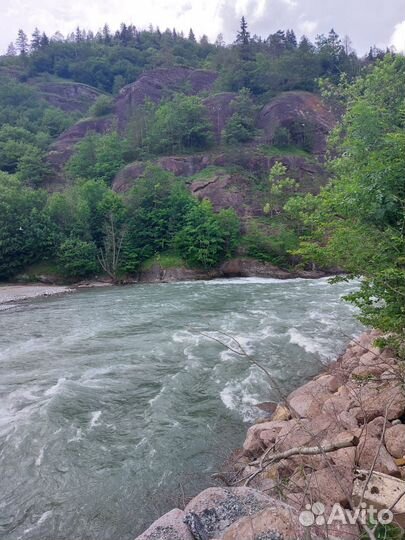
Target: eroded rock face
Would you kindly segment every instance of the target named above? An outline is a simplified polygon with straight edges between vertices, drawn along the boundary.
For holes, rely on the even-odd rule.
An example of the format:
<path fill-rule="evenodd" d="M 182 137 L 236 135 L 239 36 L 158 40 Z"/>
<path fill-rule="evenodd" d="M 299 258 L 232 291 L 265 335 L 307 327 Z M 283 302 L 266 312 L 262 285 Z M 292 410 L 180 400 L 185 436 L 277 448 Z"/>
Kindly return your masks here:
<path fill-rule="evenodd" d="M 143 74 L 137 81 L 122 88 L 116 100 L 115 106 L 115 110 L 118 120 L 118 127 L 122 132 L 127 127 L 129 119 L 138 106 L 143 105 L 146 99 L 156 103 L 162 99 L 164 95 L 171 91 L 183 91 L 190 94 L 197 94 L 203 91 L 210 90 L 218 76 L 217 72 L 199 69 L 195 70 L 184 67 L 175 67 L 173 68 L 163 68 L 152 70 Z"/>
<path fill-rule="evenodd" d="M 335 119 L 333 115 L 325 105 L 320 96 L 308 92 L 296 91 L 283 93 L 275 98 L 263 108 L 259 115 L 258 126 L 264 130 L 266 140 L 271 143 L 273 139 L 275 132 L 278 127 L 289 127 L 292 123 L 297 122 L 310 126 L 314 144 L 314 152 L 318 154 L 324 153 L 326 149 L 326 138 L 335 125 Z"/>
<path fill-rule="evenodd" d="M 212 124 L 216 141 L 220 143 L 222 132 L 233 113 L 232 102 L 238 94 L 231 92 L 222 92 L 209 97 L 204 100 L 203 103 L 207 111 L 208 118 Z"/>
<path fill-rule="evenodd" d="M 89 108 L 97 99 L 103 93 L 95 88 L 82 83 L 68 82 L 41 82 L 39 83 L 34 83 L 39 90 L 43 98 L 51 105 L 69 113 L 76 112 L 85 113 Z"/>
<path fill-rule="evenodd" d="M 54 179 L 59 177 L 59 181 L 63 186 L 64 180 L 62 169 L 73 153 L 74 147 L 77 143 L 90 133 L 95 133 L 102 134 L 106 133 L 111 129 L 112 123 L 112 118 L 108 117 L 89 119 L 83 120 L 77 123 L 60 135 L 60 137 L 51 145 L 47 160 L 54 173 L 51 188 L 58 187 Z"/>

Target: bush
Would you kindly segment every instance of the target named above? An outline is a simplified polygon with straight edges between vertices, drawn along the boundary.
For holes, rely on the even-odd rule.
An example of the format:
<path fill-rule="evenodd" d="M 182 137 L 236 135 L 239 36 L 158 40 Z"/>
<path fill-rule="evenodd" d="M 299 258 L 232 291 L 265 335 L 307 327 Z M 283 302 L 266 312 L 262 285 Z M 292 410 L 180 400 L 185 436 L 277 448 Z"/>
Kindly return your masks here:
<path fill-rule="evenodd" d="M 272 141 L 272 143 L 275 147 L 284 149 L 285 148 L 289 147 L 291 143 L 291 138 L 289 130 L 287 128 L 280 126 L 278 126 L 275 130 L 274 135 Z"/>
<path fill-rule="evenodd" d="M 93 104 L 89 109 L 89 115 L 95 117 L 100 117 L 105 116 L 111 113 L 113 109 L 113 98 L 105 95 L 101 95 Z"/>
<path fill-rule="evenodd" d="M 93 275 L 97 272 L 98 267 L 95 243 L 82 241 L 76 238 L 72 238 L 64 241 L 59 248 L 58 253 L 58 267 L 61 273 L 66 277 L 81 278 Z"/>
<path fill-rule="evenodd" d="M 216 215 L 213 210 L 212 205 L 208 200 L 204 200 L 199 204 L 191 208 L 185 218 L 186 224 L 184 228 L 177 234 L 174 241 L 174 245 L 182 258 L 191 265 L 206 268 L 212 267 L 218 264 L 222 259 L 231 254 L 236 248 L 239 238 L 239 233 L 240 225 L 239 220 L 233 211 L 223 211 Z"/>

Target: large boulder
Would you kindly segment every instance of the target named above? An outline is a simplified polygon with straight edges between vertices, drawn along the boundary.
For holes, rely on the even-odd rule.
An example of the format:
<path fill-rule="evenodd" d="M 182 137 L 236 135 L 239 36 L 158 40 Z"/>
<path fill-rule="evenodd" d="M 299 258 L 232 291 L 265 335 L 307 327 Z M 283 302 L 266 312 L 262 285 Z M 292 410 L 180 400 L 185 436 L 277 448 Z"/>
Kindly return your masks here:
<path fill-rule="evenodd" d="M 394 458 L 403 458 L 405 455 L 405 424 L 398 424 L 387 429 L 385 433 L 385 444 L 388 451 Z"/>
<path fill-rule="evenodd" d="M 291 393 L 287 398 L 287 402 L 291 410 L 297 414 L 300 418 L 307 418 L 316 416 L 321 414 L 324 403 L 338 390 L 341 381 L 334 375 L 323 375 L 309 382 Z"/>
<path fill-rule="evenodd" d="M 288 128 L 293 124 L 297 123 L 303 125 L 303 130 L 307 125 L 313 139 L 313 149 L 315 153 L 320 154 L 324 153 L 326 149 L 326 140 L 327 136 L 333 128 L 336 121 L 333 115 L 320 96 L 312 93 L 300 91 L 291 91 L 282 93 L 269 102 L 260 112 L 258 122 L 258 126 L 264 130 L 265 138 L 267 142 L 272 143 L 278 126 Z"/>
<path fill-rule="evenodd" d="M 255 454 L 263 450 L 276 441 L 278 433 L 285 427 L 285 421 L 270 421 L 253 425 L 248 429 L 247 436 L 243 445 L 243 448 L 246 454 Z"/>
<path fill-rule="evenodd" d="M 197 522 L 208 538 L 214 538 L 219 537 L 224 530 L 238 520 L 244 517 L 253 515 L 274 503 L 274 500 L 257 490 L 246 487 L 240 487 L 236 488 L 211 488 L 207 489 L 195 497 L 185 508 L 185 520 Z"/>
<path fill-rule="evenodd" d="M 298 518 L 298 512 L 292 507 L 275 500 L 273 500 L 272 504 L 268 507 L 252 516 L 242 518 L 225 530 L 220 539 L 225 540 L 284 540 L 304 537 L 304 529 L 300 524 Z"/>
<path fill-rule="evenodd" d="M 373 468 L 374 471 L 379 472 L 400 478 L 401 476 L 400 471 L 391 455 L 390 455 L 385 447 L 378 438 L 365 434 L 362 438 L 358 447 L 357 450 L 356 460 L 360 468 L 370 470 Z"/>
<path fill-rule="evenodd" d="M 134 540 L 195 540 L 184 521 L 185 517 L 185 512 L 178 509 L 174 509 L 160 518 L 155 522 L 142 534 Z"/>

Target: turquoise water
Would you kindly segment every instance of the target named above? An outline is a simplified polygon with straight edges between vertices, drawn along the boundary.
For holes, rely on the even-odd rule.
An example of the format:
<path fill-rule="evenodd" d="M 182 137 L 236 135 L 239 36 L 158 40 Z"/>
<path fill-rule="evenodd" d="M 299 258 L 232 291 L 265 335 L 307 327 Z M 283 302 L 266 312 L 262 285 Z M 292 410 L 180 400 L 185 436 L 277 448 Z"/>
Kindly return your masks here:
<path fill-rule="evenodd" d="M 254 404 L 278 397 L 261 371 L 246 359 L 201 334 L 206 332 L 226 342 L 232 335 L 245 350 L 266 366 L 286 393 L 319 371 L 360 329 L 351 307 L 340 300 L 350 289 L 348 284 L 329 285 L 326 280 L 278 280 L 249 278 L 204 282 L 146 285 L 83 291 L 64 296 L 26 302 L 0 313 L 0 537 L 8 539 L 57 540 L 131 540 L 158 516 L 206 485 L 230 452 L 242 444 L 247 424 L 260 414 Z"/>

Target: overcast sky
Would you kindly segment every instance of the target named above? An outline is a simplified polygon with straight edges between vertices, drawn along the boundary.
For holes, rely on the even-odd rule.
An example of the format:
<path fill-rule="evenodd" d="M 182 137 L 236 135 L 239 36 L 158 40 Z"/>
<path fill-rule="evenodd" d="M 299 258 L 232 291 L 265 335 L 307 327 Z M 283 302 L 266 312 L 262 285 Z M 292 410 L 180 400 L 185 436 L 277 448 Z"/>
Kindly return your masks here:
<path fill-rule="evenodd" d="M 192 27 L 198 37 L 205 33 L 213 42 L 219 33 L 223 34 L 225 41 L 229 42 L 233 40 L 241 15 L 245 15 L 251 32 L 265 37 L 279 29 L 293 28 L 298 35 L 305 34 L 313 39 L 318 33 L 327 33 L 332 26 L 341 36 L 349 35 L 357 52 L 363 54 L 372 44 L 381 47 L 394 45 L 397 50 L 405 51 L 405 0 L 0 0 L 0 49 L 4 52 L 9 42 L 13 41 L 19 28 L 23 28 L 29 35 L 36 26 L 51 36 L 57 29 L 64 34 L 71 32 L 78 26 L 95 31 L 107 22 L 112 29 L 118 27 L 120 22 L 132 23 L 139 28 L 145 28 L 152 24 L 162 30 L 175 27 L 186 32 Z"/>

